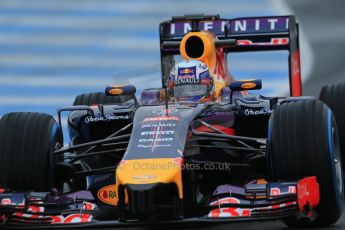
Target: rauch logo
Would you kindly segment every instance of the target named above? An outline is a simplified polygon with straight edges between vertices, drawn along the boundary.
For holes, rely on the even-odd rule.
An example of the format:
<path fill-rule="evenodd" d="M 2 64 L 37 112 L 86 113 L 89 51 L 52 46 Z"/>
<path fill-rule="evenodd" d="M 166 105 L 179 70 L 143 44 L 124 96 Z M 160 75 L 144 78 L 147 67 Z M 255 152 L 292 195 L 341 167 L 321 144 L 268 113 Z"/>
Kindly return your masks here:
<path fill-rule="evenodd" d="M 108 185 L 108 186 L 101 188 L 98 192 L 98 196 L 99 200 L 103 202 L 104 203 L 112 205 L 116 205 L 117 200 L 117 196 L 115 190 L 115 185 Z"/>

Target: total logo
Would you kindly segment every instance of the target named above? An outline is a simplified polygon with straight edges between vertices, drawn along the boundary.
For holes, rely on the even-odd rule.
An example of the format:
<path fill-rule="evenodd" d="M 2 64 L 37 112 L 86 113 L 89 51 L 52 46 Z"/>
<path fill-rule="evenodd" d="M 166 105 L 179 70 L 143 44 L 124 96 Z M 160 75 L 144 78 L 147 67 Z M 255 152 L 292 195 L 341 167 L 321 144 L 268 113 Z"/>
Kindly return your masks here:
<path fill-rule="evenodd" d="M 119 88 L 114 88 L 112 89 L 111 89 L 107 92 L 110 94 L 115 95 L 119 95 L 123 94 L 123 90 Z"/>

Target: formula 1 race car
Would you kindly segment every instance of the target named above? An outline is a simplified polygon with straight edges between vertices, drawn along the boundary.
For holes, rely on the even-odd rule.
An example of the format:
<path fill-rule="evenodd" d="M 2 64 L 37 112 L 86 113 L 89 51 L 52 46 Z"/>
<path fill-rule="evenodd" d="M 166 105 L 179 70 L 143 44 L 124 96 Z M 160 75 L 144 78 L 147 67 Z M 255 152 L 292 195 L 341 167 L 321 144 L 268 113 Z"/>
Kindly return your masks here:
<path fill-rule="evenodd" d="M 0 121 L 0 223 L 2 227 L 25 228 L 115 226 L 137 226 L 165 224 L 215 224 L 239 221 L 276 220 L 281 218 L 288 226 L 328 226 L 338 221 L 343 209 L 343 190 L 342 161 L 345 148 L 345 110 L 341 101 L 345 96 L 345 84 L 327 86 L 322 89 L 319 100 L 313 97 L 302 96 L 300 66 L 298 25 L 294 16 L 282 16 L 223 19 L 216 15 L 184 15 L 161 23 L 159 28 L 161 55 L 162 87 L 144 90 L 140 99 L 135 97 L 136 89 L 133 85 L 106 86 L 105 92 L 89 93 L 77 96 L 72 106 L 58 108 L 58 122 L 49 114 L 21 112 L 5 114 Z M 226 58 L 229 52 L 285 50 L 289 52 L 290 97 L 268 97 L 252 94 L 251 90 L 260 89 L 262 84 L 259 79 L 226 81 L 228 74 Z M 207 65 L 214 84 L 216 100 L 189 102 L 176 100 L 171 92 L 170 75 L 175 58 L 180 55 L 186 60 L 197 60 Z M 61 113 L 69 112 L 68 121 L 70 146 L 63 146 L 61 123 Z M 185 68 L 181 73 L 185 82 L 206 80 L 194 78 L 192 69 Z M 183 87 L 180 93 L 191 93 Z"/>

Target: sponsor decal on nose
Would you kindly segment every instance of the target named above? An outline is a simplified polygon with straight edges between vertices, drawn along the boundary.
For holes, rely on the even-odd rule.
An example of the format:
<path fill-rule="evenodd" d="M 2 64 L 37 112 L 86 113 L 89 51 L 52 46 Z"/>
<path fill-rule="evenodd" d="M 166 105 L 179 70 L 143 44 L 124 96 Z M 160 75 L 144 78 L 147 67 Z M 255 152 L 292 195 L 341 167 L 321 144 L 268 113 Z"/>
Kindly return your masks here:
<path fill-rule="evenodd" d="M 102 202 L 107 204 L 114 205 L 116 204 L 117 200 L 117 195 L 115 189 L 115 185 L 109 185 L 100 189 L 97 194 L 98 199 Z"/>

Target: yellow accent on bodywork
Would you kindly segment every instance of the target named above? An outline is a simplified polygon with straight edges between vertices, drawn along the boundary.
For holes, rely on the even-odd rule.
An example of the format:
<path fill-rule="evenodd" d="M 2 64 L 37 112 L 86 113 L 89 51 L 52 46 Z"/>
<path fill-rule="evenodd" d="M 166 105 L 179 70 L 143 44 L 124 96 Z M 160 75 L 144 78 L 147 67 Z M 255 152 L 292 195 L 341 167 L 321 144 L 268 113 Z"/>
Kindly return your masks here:
<path fill-rule="evenodd" d="M 181 200 L 183 197 L 182 176 L 181 165 L 175 162 L 175 158 L 157 158 L 155 159 L 146 159 L 124 160 L 122 161 L 116 171 L 116 191 L 118 195 L 118 185 L 135 184 L 142 184 L 165 183 L 163 184 L 175 183 L 178 189 L 179 197 Z"/>
<path fill-rule="evenodd" d="M 216 63 L 216 56 L 215 39 L 211 33 L 207 31 L 202 31 L 198 32 L 190 32 L 186 35 L 184 37 L 181 42 L 180 47 L 180 52 L 182 57 L 187 60 L 193 58 L 191 58 L 187 55 L 186 48 L 186 43 L 189 38 L 194 36 L 200 38 L 203 43 L 204 47 L 204 49 L 203 54 L 199 57 L 194 59 L 202 62 L 206 64 L 211 72 L 212 71 L 213 71 L 215 67 Z"/>
<path fill-rule="evenodd" d="M 226 63 L 216 63 L 220 61 L 223 62 L 224 58 L 221 60 L 217 60 L 217 53 L 215 45 L 216 38 L 211 32 L 207 31 L 200 31 L 198 32 L 190 32 L 184 36 L 180 44 L 180 53 L 182 57 L 186 60 L 192 59 L 200 61 L 207 65 L 211 75 L 215 88 L 214 92 L 214 96 L 217 98 L 221 96 L 222 89 L 228 86 L 228 82 L 226 82 L 223 78 L 219 76 L 215 76 L 215 70 L 219 64 L 225 65 L 225 74 L 227 74 L 227 68 Z M 201 56 L 196 58 L 192 58 L 187 55 L 186 48 L 186 43 L 190 37 L 194 36 L 199 38 L 203 43 L 204 48 L 203 52 Z"/>

